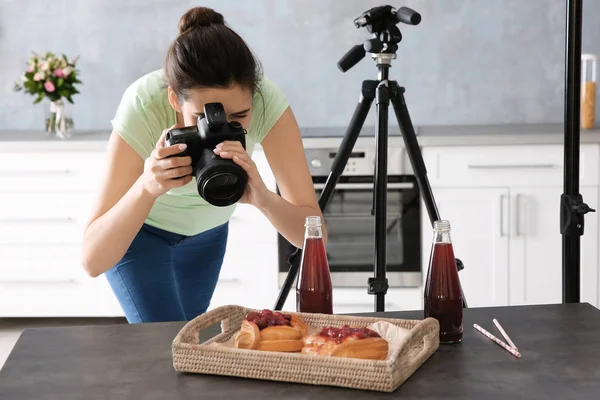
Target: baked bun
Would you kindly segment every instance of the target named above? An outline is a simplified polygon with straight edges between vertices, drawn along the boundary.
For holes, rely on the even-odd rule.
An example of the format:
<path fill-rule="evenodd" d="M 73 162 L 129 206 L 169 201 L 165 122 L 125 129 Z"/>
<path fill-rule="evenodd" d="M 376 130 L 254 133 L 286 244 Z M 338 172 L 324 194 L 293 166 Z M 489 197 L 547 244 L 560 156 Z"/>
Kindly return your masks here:
<path fill-rule="evenodd" d="M 235 340 L 235 347 L 238 348 L 268 351 L 291 352 L 300 352 L 304 345 L 303 338 L 308 335 L 307 326 L 303 321 L 292 315 L 273 311 L 265 309 L 259 312 L 250 311 L 242 322 L 241 329 L 237 334 Z"/>
<path fill-rule="evenodd" d="M 383 360 L 387 358 L 389 343 L 376 332 L 367 328 L 358 328 L 345 325 L 341 328 L 331 327 L 325 327 L 319 332 L 304 338 L 304 346 L 301 352 L 305 354 L 312 354 L 326 356 L 379 360 Z"/>
<path fill-rule="evenodd" d="M 179 22 L 179 30 L 180 34 L 196 28 L 207 27 L 214 25 L 224 25 L 224 16 L 210 8 L 204 7 L 194 7 L 186 12 L 181 18 Z"/>

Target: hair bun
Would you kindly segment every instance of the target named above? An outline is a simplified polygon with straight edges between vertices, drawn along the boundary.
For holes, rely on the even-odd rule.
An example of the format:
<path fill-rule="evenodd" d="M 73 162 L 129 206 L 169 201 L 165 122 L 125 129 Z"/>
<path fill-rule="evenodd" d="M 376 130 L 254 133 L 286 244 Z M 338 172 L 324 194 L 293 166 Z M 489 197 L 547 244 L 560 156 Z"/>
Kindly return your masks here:
<path fill-rule="evenodd" d="M 210 8 L 204 7 L 196 7 L 187 11 L 181 18 L 179 24 L 179 30 L 180 34 L 192 29 L 204 27 L 208 27 L 212 25 L 224 25 L 224 16 Z"/>

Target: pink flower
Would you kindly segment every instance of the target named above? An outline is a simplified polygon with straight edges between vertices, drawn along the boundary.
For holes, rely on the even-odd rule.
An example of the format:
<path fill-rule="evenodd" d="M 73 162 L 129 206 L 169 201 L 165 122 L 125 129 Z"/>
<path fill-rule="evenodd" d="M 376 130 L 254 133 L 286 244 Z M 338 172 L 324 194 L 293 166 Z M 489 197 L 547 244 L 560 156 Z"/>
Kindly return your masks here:
<path fill-rule="evenodd" d="M 50 81 L 46 81 L 44 84 L 44 88 L 45 88 L 47 92 L 54 92 L 55 88 L 54 84 Z"/>
<path fill-rule="evenodd" d="M 36 73 L 33 78 L 35 80 L 33 81 L 38 81 L 42 80 L 42 77 L 40 73 Z"/>
<path fill-rule="evenodd" d="M 29 66 L 26 71 L 26 72 L 30 73 L 33 72 L 34 69 L 33 66 Z"/>
<path fill-rule="evenodd" d="M 65 78 L 65 75 L 62 69 L 58 68 L 60 69 L 55 70 L 54 75 L 60 78 Z"/>

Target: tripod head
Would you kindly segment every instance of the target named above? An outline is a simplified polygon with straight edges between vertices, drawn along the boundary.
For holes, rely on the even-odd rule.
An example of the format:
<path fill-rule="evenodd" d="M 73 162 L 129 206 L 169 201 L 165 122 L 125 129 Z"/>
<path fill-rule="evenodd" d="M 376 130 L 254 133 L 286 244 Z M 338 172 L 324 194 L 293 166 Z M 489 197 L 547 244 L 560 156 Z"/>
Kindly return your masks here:
<path fill-rule="evenodd" d="M 386 6 L 380 6 L 369 9 L 353 21 L 356 28 L 366 27 L 367 31 L 372 34 L 373 37 L 362 44 L 353 46 L 337 63 L 338 67 L 342 72 L 346 72 L 363 59 L 367 53 L 371 53 L 375 57 L 387 60 L 388 65 L 395 56 L 398 48 L 398 44 L 402 39 L 402 35 L 397 25 L 400 22 L 410 25 L 418 25 L 421 20 L 420 14 L 413 10 L 407 7 L 401 7 L 400 10 L 386 4 Z"/>

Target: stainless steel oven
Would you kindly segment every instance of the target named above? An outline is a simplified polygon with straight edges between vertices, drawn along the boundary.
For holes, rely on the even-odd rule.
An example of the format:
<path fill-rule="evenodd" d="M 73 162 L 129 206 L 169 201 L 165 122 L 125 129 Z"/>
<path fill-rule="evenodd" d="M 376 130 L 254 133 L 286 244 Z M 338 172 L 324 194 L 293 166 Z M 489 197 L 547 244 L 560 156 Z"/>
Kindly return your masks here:
<path fill-rule="evenodd" d="M 374 276 L 373 268 L 375 243 L 374 235 L 375 225 L 373 207 L 375 148 L 355 148 L 325 210 L 324 217 L 328 235 L 327 254 L 334 287 L 362 287 L 367 288 L 368 278 Z M 387 208 L 386 276 L 390 287 L 419 287 L 422 283 L 421 258 L 421 202 L 417 183 L 413 175 L 405 173 L 404 164 L 404 147 L 389 148 L 388 163 Z M 337 148 L 310 148 L 305 150 L 316 194 L 319 196 L 329 174 Z M 279 284 L 281 288 L 289 269 L 288 258 L 295 248 L 279 234 L 278 241 Z"/>

